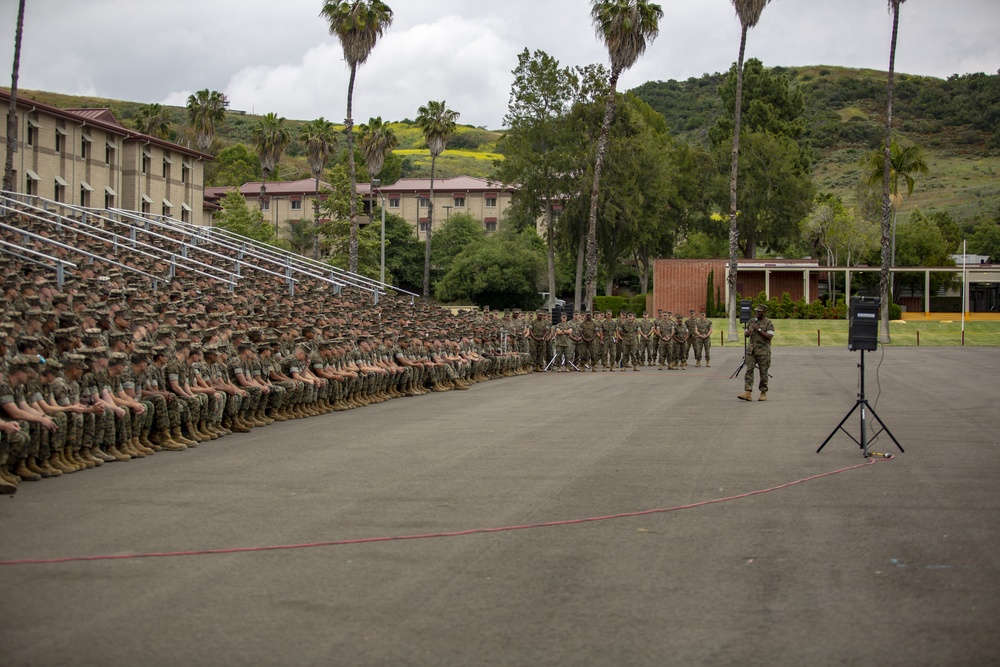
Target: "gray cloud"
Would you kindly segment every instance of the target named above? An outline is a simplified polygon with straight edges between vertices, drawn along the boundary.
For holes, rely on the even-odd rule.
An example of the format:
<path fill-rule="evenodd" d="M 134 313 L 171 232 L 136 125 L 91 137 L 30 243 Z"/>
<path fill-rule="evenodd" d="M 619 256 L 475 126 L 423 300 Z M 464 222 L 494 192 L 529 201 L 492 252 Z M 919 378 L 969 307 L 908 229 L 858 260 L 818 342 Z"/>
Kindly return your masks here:
<path fill-rule="evenodd" d="M 28 0 L 20 83 L 23 88 L 98 95 L 112 98 L 182 104 L 190 92 L 206 87 L 226 91 L 237 108 L 307 120 L 321 115 L 338 122 L 345 115 L 347 75 L 339 46 L 319 16 L 320 1 L 296 0 L 278 5 L 266 0 L 146 0 L 94 0 L 77 4 L 64 0 Z M 469 124 L 498 127 L 504 114 L 517 55 L 523 48 L 546 50 L 567 66 L 606 61 L 606 54 L 589 21 L 589 4 L 581 0 L 510 0 L 501 6 L 464 0 L 389 0 L 396 10 L 395 22 L 360 72 L 356 85 L 355 117 L 360 120 L 376 115 L 393 120 L 416 116 L 417 108 L 431 99 L 444 99 Z M 886 69 L 891 21 L 884 0 L 774 0 L 748 38 L 747 55 L 770 65 L 834 65 Z M 994 33 L 1000 25 L 1000 4 L 994 0 L 911 0 L 902 6 L 897 65 L 900 72 L 937 76 L 980 71 L 995 73 L 1000 65 L 1000 47 Z M 660 34 L 642 59 L 621 79 L 624 89 L 649 80 L 681 79 L 727 69 L 737 56 L 739 29 L 730 0 L 674 0 L 661 3 L 665 11 Z M 11 1 L 0 12 L 0 34 L 12 36 L 17 6 Z M 12 53 L 0 53 L 0 71 L 9 71 Z"/>

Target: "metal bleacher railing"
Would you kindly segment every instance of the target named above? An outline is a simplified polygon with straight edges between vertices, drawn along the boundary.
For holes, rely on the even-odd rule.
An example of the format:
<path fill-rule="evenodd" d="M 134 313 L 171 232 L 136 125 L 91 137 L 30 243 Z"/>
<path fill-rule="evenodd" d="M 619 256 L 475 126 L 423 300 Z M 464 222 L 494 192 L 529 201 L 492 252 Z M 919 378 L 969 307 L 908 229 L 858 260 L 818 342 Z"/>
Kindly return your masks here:
<path fill-rule="evenodd" d="M 164 278 L 154 275 L 105 256 L 68 244 L 11 224 L 0 222 L 0 230 L 12 232 L 22 237 L 22 245 L 6 242 L 0 251 L 15 256 L 31 252 L 36 257 L 45 257 L 56 264 L 51 267 L 56 271 L 58 287 L 62 287 L 67 267 L 76 268 L 76 264 L 59 259 L 46 254 L 31 250 L 26 247 L 29 238 L 44 245 L 65 250 L 87 259 L 89 264 L 98 261 L 144 277 L 152 282 L 154 292 Z M 111 239 L 91 233 L 85 229 L 75 229 L 77 221 L 61 214 L 46 210 L 45 205 L 54 203 L 58 206 L 58 202 L 52 202 L 36 197 L 0 191 L 0 216 L 11 214 L 22 216 L 58 227 L 62 226 L 70 228 L 74 233 L 84 235 L 106 243 L 115 243 L 115 239 Z"/>
<path fill-rule="evenodd" d="M 419 295 L 347 270 L 251 239 L 217 227 L 207 227 L 184 222 L 168 217 L 119 209 L 111 209 L 111 213 L 126 216 L 135 221 L 149 222 L 177 233 L 187 234 L 192 245 L 200 245 L 204 242 L 210 242 L 235 253 L 241 262 L 246 256 L 282 269 L 286 276 L 299 275 L 330 283 L 337 288 L 350 287 L 371 295 L 376 304 L 382 296 L 392 293 L 408 295 L 412 304 Z"/>

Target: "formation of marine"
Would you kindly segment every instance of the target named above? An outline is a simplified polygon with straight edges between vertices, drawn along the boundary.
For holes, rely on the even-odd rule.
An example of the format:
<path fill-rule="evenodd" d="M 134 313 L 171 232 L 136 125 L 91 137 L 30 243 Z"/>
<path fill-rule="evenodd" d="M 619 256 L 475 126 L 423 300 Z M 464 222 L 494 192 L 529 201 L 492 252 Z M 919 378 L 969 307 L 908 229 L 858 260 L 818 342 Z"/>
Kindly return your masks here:
<path fill-rule="evenodd" d="M 58 289 L 50 273 L 12 255 L 0 255 L 3 297 L 0 307 L 0 493 L 12 493 L 26 480 L 35 481 L 166 451 L 183 451 L 216 439 L 283 421 L 348 410 L 396 398 L 465 389 L 480 381 L 532 372 L 528 355 L 509 345 L 501 319 L 477 312 L 452 312 L 431 304 L 384 296 L 376 306 L 364 292 L 333 291 L 327 283 L 303 278 L 291 296 L 280 276 L 248 273 L 235 293 L 224 284 L 199 275 L 177 276 L 156 292 L 142 274 L 122 267 L 155 274 L 164 270 L 157 260 L 121 247 L 113 261 L 88 263 L 61 247 L 60 254 L 80 267 Z M 31 240 L 15 238 L 31 250 Z"/>
<path fill-rule="evenodd" d="M 572 321 L 563 313 L 559 322 L 552 324 L 548 311 L 538 310 L 534 317 L 527 320 L 521 329 L 522 349 L 530 354 L 534 371 L 554 370 L 565 373 L 571 370 L 596 372 L 599 365 L 603 371 L 629 370 L 639 371 L 642 366 L 673 370 L 686 370 L 693 351 L 696 367 L 701 367 L 703 356 L 706 367 L 710 366 L 712 323 L 702 311 L 698 316 L 693 309 L 686 320 L 678 313 L 658 311 L 656 319 L 646 313 L 639 319 L 631 312 L 616 318 L 611 311 L 592 313 L 574 313 Z"/>

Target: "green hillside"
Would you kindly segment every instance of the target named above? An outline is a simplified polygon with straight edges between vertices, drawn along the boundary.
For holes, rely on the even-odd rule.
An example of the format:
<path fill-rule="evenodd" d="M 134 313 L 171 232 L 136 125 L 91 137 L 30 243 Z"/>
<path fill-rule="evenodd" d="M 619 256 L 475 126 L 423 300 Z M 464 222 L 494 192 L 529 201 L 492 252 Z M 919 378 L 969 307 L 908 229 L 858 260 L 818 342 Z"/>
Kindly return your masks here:
<path fill-rule="evenodd" d="M 979 74 L 956 76 L 946 79 L 897 74 L 894 91 L 894 128 L 899 136 L 922 146 L 931 172 L 920 177 L 913 195 L 904 202 L 904 213 L 918 206 L 922 211 L 947 210 L 959 217 L 973 215 L 984 207 L 995 209 L 1000 201 L 1000 76 Z M 884 134 L 887 76 L 886 72 L 826 66 L 771 69 L 789 76 L 793 86 L 801 88 L 805 98 L 808 127 L 807 138 L 815 153 L 814 177 L 820 191 L 833 192 L 849 202 L 861 173 L 857 160 L 874 148 L 880 147 Z M 727 75 L 716 73 L 683 81 L 649 82 L 631 91 L 664 115 L 673 132 L 689 142 L 708 146 L 708 130 L 723 111 L 717 89 Z"/>
<path fill-rule="evenodd" d="M 895 87 L 894 124 L 899 135 L 923 147 L 931 173 L 920 176 L 913 196 L 904 202 L 903 214 L 917 206 L 926 212 L 946 209 L 958 218 L 974 215 L 983 208 L 996 209 L 1000 198 L 1000 76 L 979 74 L 956 76 L 945 79 L 898 74 Z M 882 143 L 887 73 L 878 71 L 825 66 L 771 69 L 787 76 L 805 95 L 808 126 L 807 138 L 815 154 L 814 176 L 820 191 L 832 192 L 851 202 L 860 173 L 859 158 Z M 717 89 L 727 75 L 718 72 L 683 81 L 649 82 L 631 91 L 664 115 L 672 131 L 685 141 L 708 146 L 708 131 L 722 111 Z M 501 133 L 470 126 L 460 126 L 444 154 L 437 159 L 437 176 L 446 177 L 465 175 L 485 177 L 491 173 Z M 390 123 L 398 138 L 403 177 L 428 177 L 431 161 L 418 126 L 410 120 Z M 62 107 L 109 107 L 124 125 L 131 125 L 142 103 L 23 90 L 20 96 Z M 229 111 L 212 148 L 213 154 L 237 141 L 249 144 L 250 131 L 261 116 Z M 288 120 L 294 137 L 280 165 L 279 178 L 291 179 L 310 176 L 303 148 L 295 137 L 304 120 Z M 185 108 L 169 106 L 173 141 L 194 146 Z"/>

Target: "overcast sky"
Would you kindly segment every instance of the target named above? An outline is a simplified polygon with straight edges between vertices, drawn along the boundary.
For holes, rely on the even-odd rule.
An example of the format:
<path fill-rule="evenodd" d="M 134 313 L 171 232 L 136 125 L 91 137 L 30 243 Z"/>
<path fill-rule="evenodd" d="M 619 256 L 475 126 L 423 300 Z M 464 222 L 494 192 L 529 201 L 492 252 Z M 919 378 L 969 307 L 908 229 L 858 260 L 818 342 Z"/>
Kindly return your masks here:
<path fill-rule="evenodd" d="M 275 112 L 291 119 L 308 120 L 321 116 L 339 122 L 345 117 L 348 73 L 339 44 L 319 16 L 320 0 L 27 0 L 19 84 L 21 88 L 182 105 L 191 92 L 208 87 L 228 94 L 232 108 L 260 113 Z M 565 66 L 607 62 L 606 51 L 593 32 L 587 0 L 386 0 L 395 11 L 395 21 L 360 71 L 355 88 L 354 116 L 360 123 L 377 114 L 387 121 L 416 117 L 418 107 L 430 100 L 442 100 L 461 114 L 460 123 L 500 128 L 519 51 L 543 49 Z M 832 65 L 887 69 L 891 22 L 886 0 L 773 0 L 748 38 L 747 56 L 760 58 L 766 66 Z M 898 72 L 946 77 L 954 73 L 997 72 L 1000 65 L 1000 0 L 909 0 L 902 6 L 896 66 Z M 738 55 L 739 25 L 729 0 L 664 0 L 660 34 L 637 64 L 622 77 L 623 90 L 650 80 L 684 79 L 727 69 Z M 0 73 L 9 86 L 17 2 L 0 2 Z"/>

